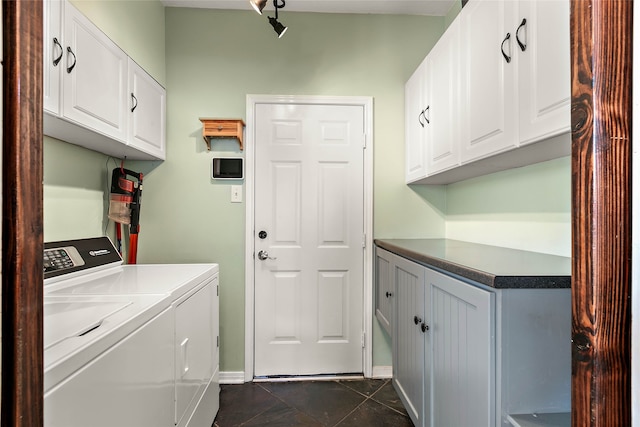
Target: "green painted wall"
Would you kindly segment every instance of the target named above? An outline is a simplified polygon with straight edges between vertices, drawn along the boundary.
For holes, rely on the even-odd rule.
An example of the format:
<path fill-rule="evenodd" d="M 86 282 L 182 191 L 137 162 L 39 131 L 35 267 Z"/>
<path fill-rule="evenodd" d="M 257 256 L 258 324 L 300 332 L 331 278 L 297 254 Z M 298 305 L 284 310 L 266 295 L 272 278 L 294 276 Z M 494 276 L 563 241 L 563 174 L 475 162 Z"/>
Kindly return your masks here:
<path fill-rule="evenodd" d="M 445 28 L 448 28 L 450 25 L 455 19 L 461 10 L 462 8 L 462 2 L 461 0 L 456 0 L 447 14 L 444 18 L 445 22 Z"/>
<path fill-rule="evenodd" d="M 139 257 L 141 262 L 219 262 L 221 270 L 221 371 L 244 371 L 244 236 L 245 204 L 230 204 L 230 184 L 210 180 L 210 161 L 216 155 L 242 155 L 234 141 L 216 141 L 211 152 L 207 152 L 201 137 L 200 117 L 246 118 L 246 94 L 354 95 L 374 97 L 375 149 L 375 235 L 389 237 L 444 236 L 444 188 L 415 191 L 403 184 L 404 160 L 404 83 L 443 31 L 443 19 L 431 17 L 281 13 L 281 20 L 290 27 L 286 36 L 279 40 L 265 18 L 248 11 L 225 11 L 168 8 L 166 12 L 166 38 L 168 119 L 167 160 L 149 173 L 146 178 Z M 391 362 L 388 341 L 375 323 L 374 364 L 388 366 Z"/>
<path fill-rule="evenodd" d="M 567 256 L 571 256 L 571 164 L 569 156 L 550 161 L 467 180 L 447 186 L 447 213 L 446 234 L 448 238 Z"/>

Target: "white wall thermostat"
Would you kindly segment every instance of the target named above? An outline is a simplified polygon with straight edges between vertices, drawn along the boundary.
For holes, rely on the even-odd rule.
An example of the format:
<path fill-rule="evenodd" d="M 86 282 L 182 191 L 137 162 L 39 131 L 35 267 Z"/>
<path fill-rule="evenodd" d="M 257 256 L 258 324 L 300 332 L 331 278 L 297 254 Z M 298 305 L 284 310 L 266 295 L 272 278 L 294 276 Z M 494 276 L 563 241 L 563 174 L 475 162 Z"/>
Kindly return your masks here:
<path fill-rule="evenodd" d="M 244 179 L 244 165 L 243 158 L 222 157 L 220 158 L 213 158 L 212 171 L 212 179 L 220 179 L 239 180 Z"/>

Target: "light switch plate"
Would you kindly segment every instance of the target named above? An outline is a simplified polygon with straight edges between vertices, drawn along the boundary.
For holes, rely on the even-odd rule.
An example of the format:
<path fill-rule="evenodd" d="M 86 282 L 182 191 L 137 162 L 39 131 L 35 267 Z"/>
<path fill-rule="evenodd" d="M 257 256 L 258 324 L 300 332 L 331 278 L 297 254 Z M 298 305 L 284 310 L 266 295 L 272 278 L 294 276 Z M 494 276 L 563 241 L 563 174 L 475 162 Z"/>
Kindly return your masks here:
<path fill-rule="evenodd" d="M 231 185 L 231 202 L 234 203 L 241 203 L 242 201 L 242 185 Z"/>

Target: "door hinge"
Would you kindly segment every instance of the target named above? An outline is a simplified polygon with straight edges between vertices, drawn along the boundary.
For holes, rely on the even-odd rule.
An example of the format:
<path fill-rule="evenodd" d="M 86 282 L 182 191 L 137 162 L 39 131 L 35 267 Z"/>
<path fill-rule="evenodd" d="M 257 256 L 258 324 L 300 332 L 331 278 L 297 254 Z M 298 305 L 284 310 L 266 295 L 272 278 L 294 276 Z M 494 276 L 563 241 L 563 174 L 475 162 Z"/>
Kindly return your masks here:
<path fill-rule="evenodd" d="M 366 248 L 366 234 L 363 234 L 362 239 L 362 248 Z"/>
<path fill-rule="evenodd" d="M 367 135 L 365 134 L 363 134 L 363 149 L 366 149 L 367 147 Z"/>
<path fill-rule="evenodd" d="M 216 288 L 216 296 L 219 296 L 219 285 L 217 285 Z"/>
<path fill-rule="evenodd" d="M 216 347 L 219 348 L 219 336 L 217 336 L 216 339 Z"/>
<path fill-rule="evenodd" d="M 361 344 L 362 348 L 365 348 L 365 332 L 363 332 L 361 336 Z"/>

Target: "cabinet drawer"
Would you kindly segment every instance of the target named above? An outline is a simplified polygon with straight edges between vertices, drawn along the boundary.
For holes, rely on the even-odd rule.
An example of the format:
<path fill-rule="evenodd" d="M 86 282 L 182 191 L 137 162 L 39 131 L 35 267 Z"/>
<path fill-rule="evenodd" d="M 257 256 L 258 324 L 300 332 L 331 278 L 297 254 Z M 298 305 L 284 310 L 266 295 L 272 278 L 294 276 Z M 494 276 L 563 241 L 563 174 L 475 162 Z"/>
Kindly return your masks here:
<path fill-rule="evenodd" d="M 217 120 L 215 121 L 207 121 L 203 123 L 204 129 L 204 133 L 210 136 L 236 136 L 239 130 L 239 123 L 236 121 L 225 121 Z"/>

